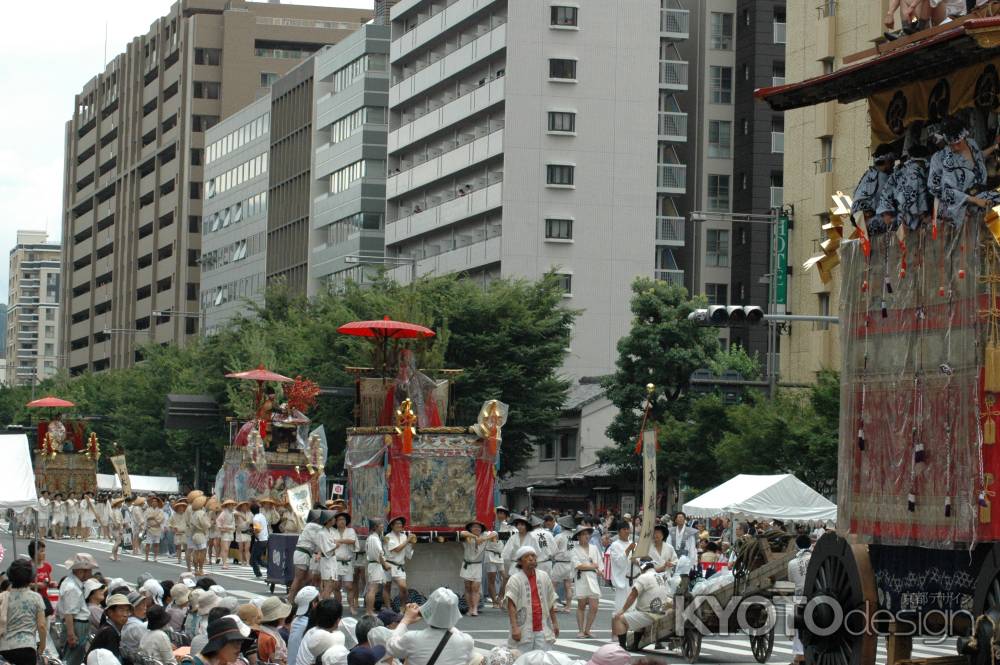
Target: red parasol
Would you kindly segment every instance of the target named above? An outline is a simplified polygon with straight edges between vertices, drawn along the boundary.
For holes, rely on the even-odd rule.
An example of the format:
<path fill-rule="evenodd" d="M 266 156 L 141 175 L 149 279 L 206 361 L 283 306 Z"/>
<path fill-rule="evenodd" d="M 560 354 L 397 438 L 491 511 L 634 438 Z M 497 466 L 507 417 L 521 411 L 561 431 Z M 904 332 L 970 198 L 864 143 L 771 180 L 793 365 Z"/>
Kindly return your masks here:
<path fill-rule="evenodd" d="M 288 382 L 293 382 L 293 379 L 268 370 L 261 364 L 257 368 L 240 372 L 231 373 L 224 375 L 228 378 L 251 380 L 262 382 L 267 381 L 287 383 Z"/>
<path fill-rule="evenodd" d="M 386 315 L 383 320 L 362 321 L 352 322 L 341 326 L 336 330 L 342 334 L 365 337 L 370 337 L 382 339 L 426 338 L 435 336 L 435 331 L 420 325 L 392 320 Z"/>
<path fill-rule="evenodd" d="M 74 403 L 63 399 L 52 396 L 48 396 L 32 401 L 26 404 L 26 408 L 66 408 L 76 406 Z"/>

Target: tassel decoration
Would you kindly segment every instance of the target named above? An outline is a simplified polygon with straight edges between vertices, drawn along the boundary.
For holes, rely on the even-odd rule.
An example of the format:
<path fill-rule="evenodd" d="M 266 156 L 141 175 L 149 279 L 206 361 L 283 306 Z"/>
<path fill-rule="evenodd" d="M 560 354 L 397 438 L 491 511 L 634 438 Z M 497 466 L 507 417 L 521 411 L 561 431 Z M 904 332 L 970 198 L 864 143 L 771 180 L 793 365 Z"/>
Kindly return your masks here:
<path fill-rule="evenodd" d="M 887 304 L 885 300 L 881 301 L 881 318 L 885 319 L 886 318 L 888 317 Z"/>
<path fill-rule="evenodd" d="M 951 496 L 945 498 L 944 513 L 945 517 L 950 517 L 952 511 L 951 500 Z"/>
<path fill-rule="evenodd" d="M 907 495 L 907 510 L 910 512 L 915 512 L 916 504 L 916 496 L 911 493 Z"/>
<path fill-rule="evenodd" d="M 983 441 L 984 445 L 992 445 L 996 443 L 996 426 L 992 415 L 987 415 L 986 419 L 983 426 Z"/>
<path fill-rule="evenodd" d="M 864 433 L 863 426 L 859 426 L 857 434 L 857 443 L 859 451 L 864 451 L 866 446 L 865 437 Z"/>
<path fill-rule="evenodd" d="M 924 445 L 921 443 L 917 443 L 914 450 L 914 464 L 920 464 L 925 462 L 925 454 Z"/>
<path fill-rule="evenodd" d="M 988 503 L 983 492 L 978 493 L 978 498 L 977 502 L 980 507 L 984 507 L 988 506 Z"/>
<path fill-rule="evenodd" d="M 886 293 L 891 294 L 893 293 L 893 289 L 890 281 L 887 275 L 884 280 L 885 289 Z"/>

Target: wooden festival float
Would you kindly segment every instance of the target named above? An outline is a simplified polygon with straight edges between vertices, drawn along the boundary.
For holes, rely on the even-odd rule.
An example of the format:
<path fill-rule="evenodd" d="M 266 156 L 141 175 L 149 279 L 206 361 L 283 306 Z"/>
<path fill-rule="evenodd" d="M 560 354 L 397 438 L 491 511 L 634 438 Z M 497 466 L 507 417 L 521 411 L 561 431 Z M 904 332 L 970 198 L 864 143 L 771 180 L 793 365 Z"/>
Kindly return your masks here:
<path fill-rule="evenodd" d="M 840 264 L 842 371 L 839 461 L 838 532 L 819 539 L 808 570 L 805 594 L 810 601 L 834 598 L 840 613 L 828 603 L 818 603 L 809 623 L 799 620 L 808 663 L 830 665 L 874 665 L 879 636 L 888 639 L 888 665 L 909 662 L 912 639 L 958 636 L 956 655 L 920 661 L 985 665 L 1000 656 L 1000 510 L 992 511 L 1000 477 L 1000 446 L 997 439 L 1000 392 L 1000 227 L 999 209 L 981 211 L 971 205 L 958 224 L 938 219 L 939 202 L 913 226 L 903 225 L 881 233 L 850 213 L 851 197 L 838 194 L 824 232 L 823 253 L 810 260 L 817 288 L 833 279 L 833 269 Z M 871 145 L 889 144 L 897 155 L 917 142 L 937 151 L 934 135 L 946 116 L 958 116 L 980 147 L 996 142 L 1000 96 L 1000 18 L 992 4 L 968 16 L 849 57 L 837 71 L 800 82 L 761 90 L 756 93 L 778 112 L 827 103 L 816 109 L 817 117 L 833 117 L 832 104 L 867 100 L 872 132 Z M 993 169 L 983 190 L 989 196 L 1000 180 Z M 833 183 L 847 192 L 854 181 Z"/>
<path fill-rule="evenodd" d="M 39 419 L 36 425 L 36 439 L 33 448 L 36 487 L 39 492 L 47 489 L 53 497 L 60 493 L 66 498 L 79 499 L 83 492 L 97 492 L 97 462 L 101 455 L 100 445 L 96 433 L 87 431 L 87 420 L 75 418 L 62 418 L 62 412 L 75 407 L 75 403 L 53 396 L 48 396 L 29 402 L 26 406 L 32 409 L 44 409 L 47 416 Z"/>

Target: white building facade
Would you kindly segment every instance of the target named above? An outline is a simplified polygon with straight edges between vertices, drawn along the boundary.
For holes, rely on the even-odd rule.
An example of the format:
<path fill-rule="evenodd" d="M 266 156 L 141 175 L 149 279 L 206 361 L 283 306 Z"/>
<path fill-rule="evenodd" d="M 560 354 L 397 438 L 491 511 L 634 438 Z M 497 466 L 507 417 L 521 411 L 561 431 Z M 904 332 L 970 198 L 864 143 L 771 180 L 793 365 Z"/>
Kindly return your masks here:
<path fill-rule="evenodd" d="M 49 243 L 45 231 L 17 231 L 17 245 L 10 250 L 9 269 L 9 291 L 6 324 L 6 385 L 30 385 L 54 375 L 57 371 L 60 355 L 58 334 L 60 313 L 60 243 Z"/>

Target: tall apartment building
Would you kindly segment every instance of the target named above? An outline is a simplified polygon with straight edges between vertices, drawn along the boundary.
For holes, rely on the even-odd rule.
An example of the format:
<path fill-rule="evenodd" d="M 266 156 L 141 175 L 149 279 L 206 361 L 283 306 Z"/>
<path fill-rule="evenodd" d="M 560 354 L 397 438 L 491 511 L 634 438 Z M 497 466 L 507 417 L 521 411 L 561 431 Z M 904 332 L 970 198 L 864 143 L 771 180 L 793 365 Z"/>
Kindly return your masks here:
<path fill-rule="evenodd" d="M 60 319 L 60 272 L 61 244 L 47 242 L 47 233 L 43 231 L 17 231 L 17 244 L 10 250 L 8 301 L 6 309 L 6 384 L 11 385 L 29 385 L 53 375 L 57 372 L 60 349 L 58 335 Z"/>
<path fill-rule="evenodd" d="M 63 300 L 67 308 L 60 337 L 71 373 L 130 365 L 135 360 L 136 342 L 181 343 L 198 332 L 201 235 L 205 130 L 264 93 L 271 82 L 323 46 L 339 42 L 371 18 L 371 11 L 247 2 L 240 0 L 180 0 L 142 36 L 137 37 L 76 95 L 73 118 L 66 125 L 63 216 Z"/>
<path fill-rule="evenodd" d="M 386 251 L 392 260 L 416 263 L 394 270 L 400 282 L 412 275 L 460 273 L 485 282 L 497 276 L 535 278 L 554 270 L 561 274 L 569 306 L 584 310 L 576 325 L 564 370 L 576 378 L 610 373 L 617 357 L 616 342 L 630 328 L 630 283 L 637 275 L 653 275 L 651 203 L 655 194 L 654 153 L 649 139 L 655 133 L 657 6 L 644 0 L 564 2 L 553 0 L 526 2 L 499 0 L 460 0 L 447 6 L 428 0 L 402 0 L 393 7 L 386 227 Z"/>
<path fill-rule="evenodd" d="M 796 314 L 834 314 L 839 310 L 840 274 L 824 285 L 815 269 L 805 272 L 801 268 L 803 262 L 820 251 L 819 244 L 823 239 L 821 227 L 827 220 L 832 203 L 830 196 L 838 190 L 852 192 L 861 174 L 869 164 L 870 133 L 866 102 L 862 100 L 845 106 L 834 101 L 819 105 L 785 112 L 784 202 L 795 206 L 796 223 L 789 235 L 789 265 L 793 268 L 789 280 L 789 311 Z M 832 71 L 841 65 L 844 56 L 866 49 L 882 29 L 883 3 L 873 3 L 862 0 L 825 0 L 818 8 L 808 3 L 788 2 L 787 81 L 793 82 Z M 788 337 L 782 340 L 781 380 L 799 383 L 813 381 L 818 370 L 825 368 L 840 369 L 839 327 L 818 324 L 796 324 Z"/>
<path fill-rule="evenodd" d="M 205 198 L 202 215 L 200 310 L 203 317 L 203 330 L 207 335 L 233 317 L 250 312 L 250 303 L 264 305 L 267 225 L 271 95 L 267 94 L 232 114 L 208 130 L 205 135 Z"/>
<path fill-rule="evenodd" d="M 342 287 L 348 279 L 363 284 L 384 256 L 385 165 L 387 126 L 389 27 L 369 23 L 334 46 L 324 48 L 272 83 L 270 93 L 240 110 L 208 131 L 206 159 L 206 200 L 204 206 L 201 307 L 207 333 L 248 308 L 248 301 L 262 303 L 266 286 L 281 283 L 297 295 L 311 296 L 324 289 Z"/>
<path fill-rule="evenodd" d="M 374 24 L 387 26 L 390 25 L 390 14 L 392 7 L 400 0 L 375 0 L 374 9 Z"/>
<path fill-rule="evenodd" d="M 754 89 L 783 84 L 785 74 L 786 0 L 738 0 L 736 18 L 735 80 L 733 150 L 733 212 L 764 216 L 783 206 L 783 169 L 784 135 L 783 115 L 753 97 Z M 727 304 L 767 306 L 770 295 L 771 250 L 772 226 L 760 223 L 734 223 L 730 230 L 709 230 L 706 245 L 708 257 L 731 255 L 731 287 Z M 764 359 L 767 352 L 767 326 L 745 325 L 730 328 L 730 340 Z"/>
<path fill-rule="evenodd" d="M 361 284 L 384 254 L 384 216 L 385 206 L 389 28 L 368 24 L 335 46 L 322 51 L 274 83 L 272 91 L 271 165 L 268 220 L 267 283 L 283 282 L 292 292 L 310 297 L 322 289 L 341 287 L 348 277 Z"/>

